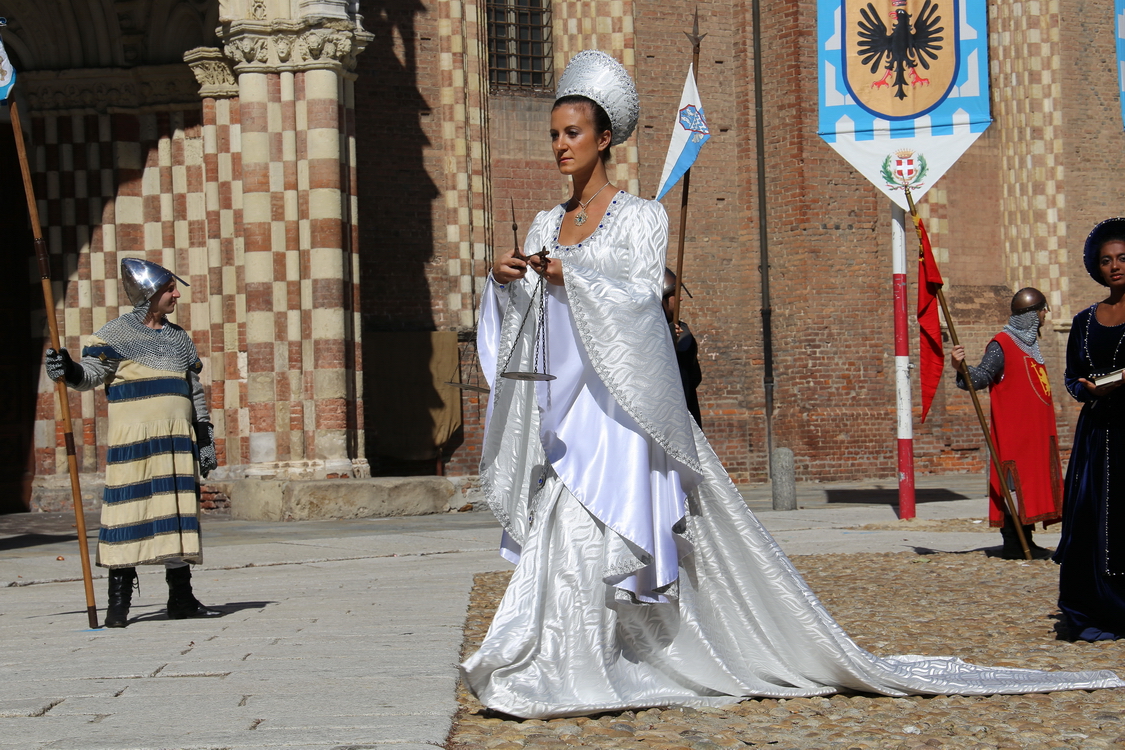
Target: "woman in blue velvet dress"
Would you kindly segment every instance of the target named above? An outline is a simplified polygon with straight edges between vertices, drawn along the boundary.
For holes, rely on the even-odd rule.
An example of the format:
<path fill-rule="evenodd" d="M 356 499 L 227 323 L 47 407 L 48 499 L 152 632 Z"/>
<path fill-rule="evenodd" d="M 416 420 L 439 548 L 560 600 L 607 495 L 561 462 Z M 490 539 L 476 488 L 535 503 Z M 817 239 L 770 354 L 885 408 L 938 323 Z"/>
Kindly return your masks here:
<path fill-rule="evenodd" d="M 1076 428 L 1066 480 L 1062 538 L 1053 559 L 1061 565 L 1059 602 L 1071 639 L 1091 641 L 1125 638 L 1125 392 L 1119 381 L 1096 387 L 1093 381 L 1097 377 L 1125 367 L 1125 218 L 1112 218 L 1098 224 L 1089 235 L 1084 248 L 1084 263 L 1093 280 L 1109 288 L 1109 297 L 1076 314 L 1068 340 L 1065 385 L 1071 395 L 1084 404 Z"/>

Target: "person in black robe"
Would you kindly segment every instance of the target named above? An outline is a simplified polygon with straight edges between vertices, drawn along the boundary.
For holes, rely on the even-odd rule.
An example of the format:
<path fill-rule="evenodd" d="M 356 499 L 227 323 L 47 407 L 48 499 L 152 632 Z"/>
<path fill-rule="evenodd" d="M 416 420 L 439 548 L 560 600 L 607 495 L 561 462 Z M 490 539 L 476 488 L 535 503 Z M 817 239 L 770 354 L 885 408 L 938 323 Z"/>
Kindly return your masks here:
<path fill-rule="evenodd" d="M 1092 641 L 1125 638 L 1125 455 L 1125 389 L 1119 388 L 1121 380 L 1099 385 L 1094 380 L 1125 367 L 1125 254 L 1125 218 L 1115 218 L 1098 223 L 1085 242 L 1084 263 L 1093 280 L 1109 288 L 1109 296 L 1075 315 L 1069 336 L 1065 380 L 1067 391 L 1083 405 L 1076 427 L 1066 478 L 1062 538 L 1053 559 L 1060 564 L 1059 603 L 1070 639 Z"/>
<path fill-rule="evenodd" d="M 677 361 L 688 409 L 698 426 L 702 429 L 701 411 L 696 390 L 702 381 L 702 374 L 698 358 L 698 344 L 686 322 L 678 320 L 674 329 L 674 336 Z M 673 318 L 677 277 L 674 272 L 667 268 L 665 270 L 662 304 L 666 318 L 670 325 Z M 691 296 L 686 287 L 682 286 L 684 292 Z"/>

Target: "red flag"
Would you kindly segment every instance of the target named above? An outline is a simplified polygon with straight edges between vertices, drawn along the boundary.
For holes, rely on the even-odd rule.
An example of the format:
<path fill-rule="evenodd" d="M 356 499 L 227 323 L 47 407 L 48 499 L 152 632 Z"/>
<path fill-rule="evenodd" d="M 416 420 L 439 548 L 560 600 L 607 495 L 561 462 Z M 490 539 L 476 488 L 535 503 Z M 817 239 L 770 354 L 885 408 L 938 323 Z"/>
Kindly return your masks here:
<path fill-rule="evenodd" d="M 921 421 L 925 421 L 929 409 L 940 382 L 944 368 L 944 358 L 939 319 L 937 293 L 944 283 L 932 254 L 932 250 L 921 217 L 913 216 L 921 247 L 919 266 L 917 316 L 920 327 L 920 373 L 922 410 Z"/>

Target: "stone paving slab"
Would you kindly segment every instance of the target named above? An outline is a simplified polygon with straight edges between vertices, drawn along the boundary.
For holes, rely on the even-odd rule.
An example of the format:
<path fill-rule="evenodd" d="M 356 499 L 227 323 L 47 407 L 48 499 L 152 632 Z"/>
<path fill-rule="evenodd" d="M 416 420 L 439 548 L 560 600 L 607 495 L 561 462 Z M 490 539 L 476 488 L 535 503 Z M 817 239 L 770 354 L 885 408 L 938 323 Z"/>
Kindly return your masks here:
<path fill-rule="evenodd" d="M 88 630 L 72 518 L 0 518 L 0 746 L 0 750 L 92 750 L 292 748 L 331 749 L 390 747 L 412 750 L 444 746 L 455 710 L 456 667 L 473 576 L 511 568 L 496 553 L 501 531 L 488 512 L 409 518 L 271 524 L 204 518 L 205 565 L 192 574 L 199 599 L 229 612 L 219 620 L 167 621 L 164 611 L 166 588 L 160 568 L 140 568 L 141 587 L 127 629 Z M 998 533 L 942 532 L 898 522 L 894 507 L 884 502 L 859 504 L 849 495 L 819 486 L 809 508 L 785 513 L 765 511 L 758 515 L 789 553 L 892 551 L 902 549 L 979 549 L 1000 543 Z M 982 518 L 987 506 L 954 480 L 955 501 L 918 503 L 920 520 Z M 99 617 L 104 617 L 105 570 L 95 568 Z M 1050 545 L 1051 536 L 1037 534 L 1036 539 Z M 861 530 L 869 523 L 891 527 Z"/>
<path fill-rule="evenodd" d="M 0 659 L 6 679 L 0 686 L 0 734 L 9 746 L 24 748 L 214 748 L 391 746 L 432 748 L 443 744 L 454 708 L 458 647 L 473 571 L 505 567 L 494 551 L 366 557 L 346 562 L 305 563 L 302 545 L 290 545 L 289 563 L 263 567 L 198 570 L 192 578 L 199 597 L 210 604 L 237 610 L 218 620 L 167 621 L 159 600 L 167 594 L 160 573 L 142 575 L 139 620 L 125 629 L 89 631 L 85 626 L 80 582 L 0 588 L 0 636 L 7 647 Z M 261 544 L 221 548 L 228 557 L 255 551 Z M 29 570 L 27 559 L 2 561 Z M 104 583 L 95 589 L 100 604 L 104 602 Z M 448 533 L 433 544 L 449 548 Z M 426 546 L 409 539 L 412 549 Z"/>

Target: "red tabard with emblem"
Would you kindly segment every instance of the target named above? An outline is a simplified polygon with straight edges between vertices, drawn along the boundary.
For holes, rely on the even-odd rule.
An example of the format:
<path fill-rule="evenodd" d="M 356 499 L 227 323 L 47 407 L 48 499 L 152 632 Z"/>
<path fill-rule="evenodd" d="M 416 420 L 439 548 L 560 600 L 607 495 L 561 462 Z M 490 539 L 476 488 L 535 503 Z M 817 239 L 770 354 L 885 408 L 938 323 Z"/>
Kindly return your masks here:
<path fill-rule="evenodd" d="M 1001 332 L 993 339 L 1003 348 L 1004 360 L 1003 377 L 990 388 L 991 416 L 991 430 L 1002 468 L 1009 481 L 1022 524 L 1053 523 L 1061 521 L 1063 484 L 1053 401 L 1046 368 L 1021 350 L 1007 333 Z M 996 527 L 1003 525 L 1002 508 L 1004 501 L 994 464 L 990 474 L 990 525 Z"/>

